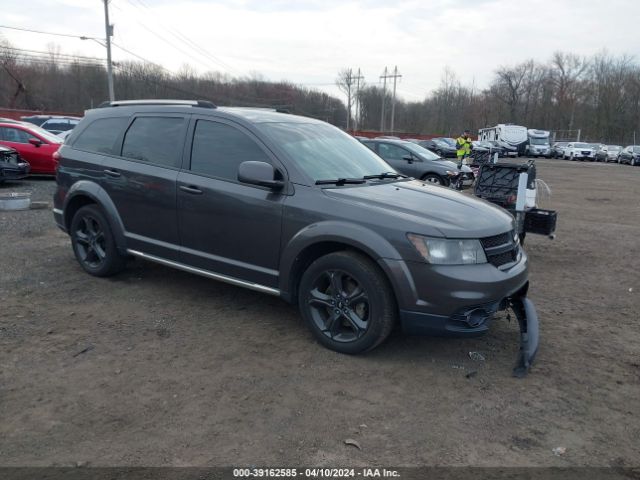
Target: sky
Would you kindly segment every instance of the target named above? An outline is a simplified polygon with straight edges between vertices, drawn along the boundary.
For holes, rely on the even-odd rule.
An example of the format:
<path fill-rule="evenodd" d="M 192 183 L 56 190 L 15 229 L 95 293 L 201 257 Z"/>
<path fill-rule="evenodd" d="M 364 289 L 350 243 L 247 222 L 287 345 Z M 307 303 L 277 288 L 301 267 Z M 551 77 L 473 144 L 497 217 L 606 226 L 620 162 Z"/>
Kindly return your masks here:
<path fill-rule="evenodd" d="M 639 0 L 406 0 L 385 1 L 377 0 L 220 0 L 109 0 L 110 20 L 114 25 L 114 43 L 137 55 L 175 72 L 188 63 L 196 72 L 218 71 L 234 76 L 260 76 L 267 80 L 285 80 L 343 96 L 334 85 L 338 72 L 344 68 L 360 69 L 366 83 L 378 85 L 385 66 L 392 70 L 396 65 L 401 76 L 397 85 L 398 96 L 409 101 L 420 100 L 438 86 L 445 67 L 452 69 L 464 85 L 487 86 L 497 68 L 531 59 L 546 61 L 557 49 L 588 56 L 605 50 L 612 54 L 640 55 L 640 35 L 637 30 L 640 7 Z M 102 0 L 29 0 L 27 10 L 24 0 L 3 0 L 0 25 L 100 38 L 105 38 L 104 7 Z M 52 43 L 59 46 L 61 53 L 105 57 L 105 49 L 96 42 L 74 38 L 57 37 L 0 28 L 0 34 L 18 48 L 43 51 Z M 114 46 L 113 61 L 135 59 L 128 53 Z"/>

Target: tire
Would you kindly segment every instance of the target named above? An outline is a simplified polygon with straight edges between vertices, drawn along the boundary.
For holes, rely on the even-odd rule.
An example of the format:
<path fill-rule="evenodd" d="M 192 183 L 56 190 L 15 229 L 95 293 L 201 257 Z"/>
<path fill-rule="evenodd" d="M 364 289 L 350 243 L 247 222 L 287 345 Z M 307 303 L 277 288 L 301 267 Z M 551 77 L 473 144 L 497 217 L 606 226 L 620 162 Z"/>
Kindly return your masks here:
<path fill-rule="evenodd" d="M 421 179 L 426 182 L 443 186 L 447 185 L 446 184 L 442 177 L 440 175 L 432 173 L 428 173 L 430 174 L 425 174 Z"/>
<path fill-rule="evenodd" d="M 96 205 L 86 205 L 78 210 L 73 217 L 70 228 L 70 234 L 74 253 L 82 268 L 89 274 L 100 277 L 105 277 L 113 275 L 119 272 L 125 267 L 126 259 L 118 252 L 110 226 L 102 210 Z"/>
<path fill-rule="evenodd" d="M 397 309 L 394 294 L 384 274 L 374 262 L 362 254 L 346 251 L 340 251 L 323 256 L 311 264 L 304 273 L 299 286 L 298 301 L 300 312 L 318 342 L 329 349 L 346 354 L 358 354 L 372 349 L 380 344 L 388 337 L 397 321 Z"/>

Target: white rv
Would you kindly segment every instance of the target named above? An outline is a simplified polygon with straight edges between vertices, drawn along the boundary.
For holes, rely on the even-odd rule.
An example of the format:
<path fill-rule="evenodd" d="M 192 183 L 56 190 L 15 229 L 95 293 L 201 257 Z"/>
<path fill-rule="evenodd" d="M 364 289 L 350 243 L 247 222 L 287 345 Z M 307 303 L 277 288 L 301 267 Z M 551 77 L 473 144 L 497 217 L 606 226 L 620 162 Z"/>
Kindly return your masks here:
<path fill-rule="evenodd" d="M 505 148 L 507 154 L 516 155 L 524 155 L 528 140 L 527 127 L 509 124 L 499 124 L 494 127 L 485 128 L 478 130 L 478 140 L 483 141 L 495 141 Z"/>
<path fill-rule="evenodd" d="M 548 131 L 533 129 L 528 129 L 528 143 L 526 146 L 525 152 L 528 156 L 533 157 L 543 156 L 549 159 L 551 155 L 550 136 L 550 132 Z"/>

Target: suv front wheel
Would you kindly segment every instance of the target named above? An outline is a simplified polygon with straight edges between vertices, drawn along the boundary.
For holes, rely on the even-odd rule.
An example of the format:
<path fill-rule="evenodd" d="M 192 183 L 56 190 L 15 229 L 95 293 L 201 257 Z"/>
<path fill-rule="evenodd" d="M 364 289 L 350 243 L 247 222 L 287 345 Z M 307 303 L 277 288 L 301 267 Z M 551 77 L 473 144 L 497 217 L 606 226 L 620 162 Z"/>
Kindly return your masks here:
<path fill-rule="evenodd" d="M 343 353 L 354 354 L 373 349 L 388 337 L 397 319 L 397 312 L 395 298 L 386 278 L 377 265 L 365 256 L 354 252 L 342 251 L 323 256 L 312 263 L 302 276 L 298 297 L 300 311 L 316 339 L 327 348 Z"/>
<path fill-rule="evenodd" d="M 86 205 L 78 210 L 73 217 L 70 230 L 72 245 L 76 258 L 85 271 L 95 276 L 103 277 L 116 274 L 125 267 L 125 259 L 117 250 L 112 232 L 105 216 L 97 205 Z"/>

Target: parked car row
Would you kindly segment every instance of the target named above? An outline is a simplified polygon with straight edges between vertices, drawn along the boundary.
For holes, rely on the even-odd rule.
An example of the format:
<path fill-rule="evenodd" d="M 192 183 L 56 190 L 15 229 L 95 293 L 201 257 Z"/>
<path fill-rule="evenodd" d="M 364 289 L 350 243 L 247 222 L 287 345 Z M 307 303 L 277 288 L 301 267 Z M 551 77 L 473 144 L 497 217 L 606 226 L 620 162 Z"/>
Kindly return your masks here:
<path fill-rule="evenodd" d="M 63 141 L 60 137 L 31 123 L 18 121 L 7 119 L 0 119 L 0 146 L 7 147 L 16 152 L 20 160 L 18 163 L 28 163 L 30 172 L 34 174 L 45 174 L 50 175 L 54 174 L 58 163 L 55 154 L 59 148 Z"/>
<path fill-rule="evenodd" d="M 25 116 L 21 117 L 22 121 L 27 122 L 40 127 L 56 135 L 65 132 L 71 131 L 78 124 L 81 119 L 80 117 L 68 116 L 38 115 L 31 116 Z"/>
<path fill-rule="evenodd" d="M 624 148 L 618 145 L 595 144 L 582 142 L 555 142 L 552 147 L 552 157 L 570 160 L 581 160 L 623 163 L 633 165 L 640 165 L 640 146 L 636 145 L 631 145 Z"/>

